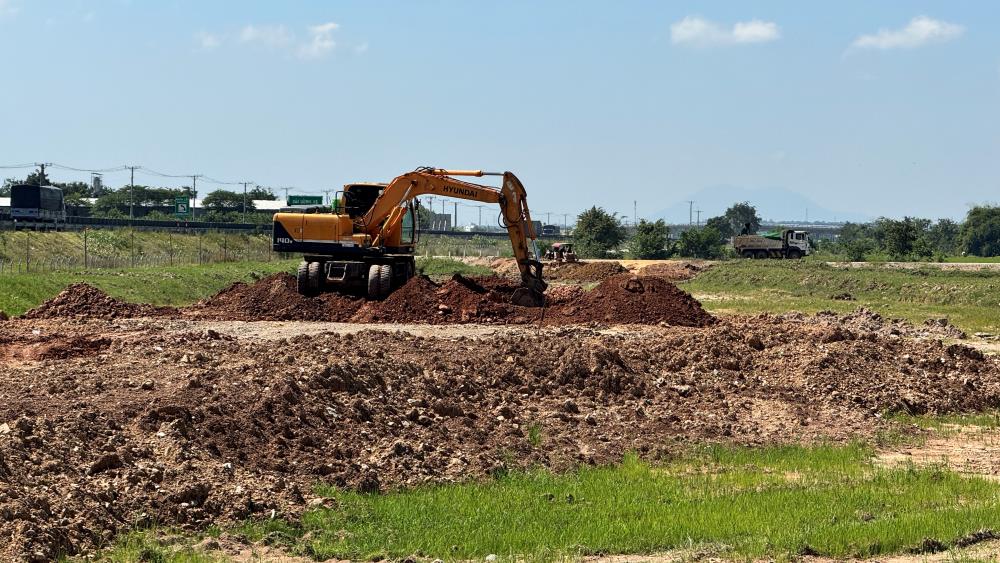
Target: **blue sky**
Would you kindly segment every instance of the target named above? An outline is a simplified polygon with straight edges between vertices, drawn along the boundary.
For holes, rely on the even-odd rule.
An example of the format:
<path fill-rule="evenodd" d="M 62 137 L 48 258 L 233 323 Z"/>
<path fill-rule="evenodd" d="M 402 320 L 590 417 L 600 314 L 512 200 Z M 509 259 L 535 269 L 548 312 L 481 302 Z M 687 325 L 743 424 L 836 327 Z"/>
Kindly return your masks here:
<path fill-rule="evenodd" d="M 515 171 L 526 185 L 534 212 L 572 213 L 594 204 L 630 216 L 635 200 L 641 218 L 667 211 L 668 219 L 687 221 L 687 201 L 694 193 L 704 218 L 721 212 L 727 203 L 711 196 L 741 188 L 771 206 L 776 194 L 794 192 L 816 204 L 809 218 L 829 219 L 836 215 L 962 217 L 970 204 L 1000 200 L 1000 5 L 994 2 L 621 2 L 297 1 L 279 2 L 0 0 L 0 165 L 44 160 L 88 169 L 135 163 L 162 171 L 296 187 L 299 193 L 316 192 L 356 180 L 383 180 L 421 165 Z M 143 182 L 180 185 L 185 182 L 142 177 Z M 110 185 L 127 183 L 127 175 L 108 175 Z M 57 173 L 59 179 L 86 179 L 86 174 Z"/>

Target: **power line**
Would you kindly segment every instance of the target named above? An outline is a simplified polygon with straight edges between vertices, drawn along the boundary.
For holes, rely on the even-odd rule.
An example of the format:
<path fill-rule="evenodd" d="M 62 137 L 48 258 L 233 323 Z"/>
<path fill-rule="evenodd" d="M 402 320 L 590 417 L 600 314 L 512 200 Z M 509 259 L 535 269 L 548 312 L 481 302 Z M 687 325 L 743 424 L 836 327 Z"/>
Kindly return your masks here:
<path fill-rule="evenodd" d="M 54 168 L 79 172 L 96 173 L 109 173 L 123 171 L 130 167 L 122 165 L 122 166 L 100 169 L 94 169 L 78 168 L 55 163 L 48 165 Z"/>
<path fill-rule="evenodd" d="M 30 168 L 34 168 L 36 165 L 33 163 L 25 163 L 27 164 L 9 165 L 0 165 L 0 169 L 11 169 Z"/>

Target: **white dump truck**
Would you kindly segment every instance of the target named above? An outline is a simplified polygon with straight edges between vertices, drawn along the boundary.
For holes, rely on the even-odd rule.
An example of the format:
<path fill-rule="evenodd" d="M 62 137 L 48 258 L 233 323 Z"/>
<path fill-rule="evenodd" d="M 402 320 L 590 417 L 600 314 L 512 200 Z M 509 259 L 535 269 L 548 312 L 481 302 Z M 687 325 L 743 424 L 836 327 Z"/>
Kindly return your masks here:
<path fill-rule="evenodd" d="M 767 232 L 762 234 L 744 235 L 734 236 L 732 244 L 737 254 L 745 258 L 765 259 L 770 258 L 780 258 L 799 259 L 811 253 L 807 231 L 788 230 Z"/>

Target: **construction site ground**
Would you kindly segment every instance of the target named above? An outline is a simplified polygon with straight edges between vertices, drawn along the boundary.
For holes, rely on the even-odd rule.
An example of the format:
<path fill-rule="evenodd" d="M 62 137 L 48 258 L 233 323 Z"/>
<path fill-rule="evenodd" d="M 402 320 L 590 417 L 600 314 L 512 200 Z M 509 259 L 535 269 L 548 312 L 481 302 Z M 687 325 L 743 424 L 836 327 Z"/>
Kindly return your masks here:
<path fill-rule="evenodd" d="M 922 429 L 895 416 L 990 412 L 1000 404 L 1000 360 L 989 352 L 992 339 L 973 336 L 943 319 L 917 323 L 886 318 L 863 307 L 842 313 L 711 314 L 677 285 L 713 267 L 709 262 L 595 262 L 546 268 L 553 283 L 545 310 L 517 308 L 506 301 L 514 286 L 510 261 L 478 259 L 501 276 L 490 278 L 415 279 L 380 304 L 334 293 L 311 299 L 296 295 L 291 275 L 278 274 L 235 285 L 196 304 L 178 308 L 125 303 L 87 285 L 75 285 L 21 317 L 0 322 L 0 539 L 0 559 L 45 561 L 61 555 L 101 554 L 127 533 L 152 526 L 193 535 L 255 521 L 297 521 L 304 513 L 337 505 L 316 491 L 320 483 L 345 491 L 387 494 L 429 484 L 486 481 L 511 472 L 545 469 L 558 474 L 619 463 L 631 454 L 652 464 L 664 463 L 706 444 L 741 446 L 877 444 L 882 467 L 952 458 L 955 472 L 998 478 L 1000 471 L 990 440 L 965 448 L 969 433 Z M 216 558 L 273 560 L 298 553 L 307 542 L 278 545 L 228 535 L 205 548 Z M 994 545 L 995 534 L 961 545 L 971 529 L 954 537 L 930 538 L 944 547 Z M 423 554 L 420 559 L 478 558 L 487 554 L 459 551 Z M 1000 506 L 993 499 L 966 500 L 990 514 Z M 691 559 L 691 553 L 668 551 L 657 560 Z M 823 560 L 808 552 L 791 555 Z"/>

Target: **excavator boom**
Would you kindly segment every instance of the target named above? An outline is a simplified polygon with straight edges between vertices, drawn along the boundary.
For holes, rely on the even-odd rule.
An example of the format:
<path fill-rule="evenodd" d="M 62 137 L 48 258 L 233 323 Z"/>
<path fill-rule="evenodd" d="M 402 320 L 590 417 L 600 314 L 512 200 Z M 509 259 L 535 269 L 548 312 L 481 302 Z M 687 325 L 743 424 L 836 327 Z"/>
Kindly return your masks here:
<path fill-rule="evenodd" d="M 511 172 L 493 173 L 476 170 L 450 170 L 431 168 L 422 168 L 395 178 L 386 188 L 368 212 L 355 221 L 377 242 L 386 238 L 385 234 L 395 230 L 403 215 L 400 211 L 405 203 L 421 195 L 435 195 L 498 204 L 509 236 L 521 276 L 523 291 L 516 292 L 514 298 L 516 304 L 528 306 L 542 306 L 547 285 L 543 280 L 541 263 L 537 260 L 538 254 L 529 250 L 528 241 L 534 241 L 537 237 L 528 208 L 526 192 L 520 180 Z M 481 185 L 456 179 L 451 176 L 503 176 L 501 188 Z"/>

